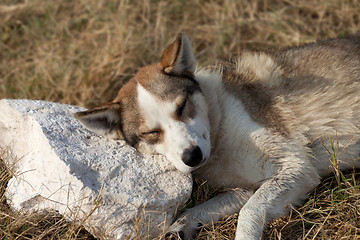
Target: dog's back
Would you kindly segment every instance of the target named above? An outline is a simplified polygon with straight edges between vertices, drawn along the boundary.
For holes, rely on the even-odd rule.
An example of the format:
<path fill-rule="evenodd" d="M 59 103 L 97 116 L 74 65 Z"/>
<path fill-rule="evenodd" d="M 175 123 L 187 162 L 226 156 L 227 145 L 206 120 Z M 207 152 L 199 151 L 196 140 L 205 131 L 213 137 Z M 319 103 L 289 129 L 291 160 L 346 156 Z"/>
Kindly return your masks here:
<path fill-rule="evenodd" d="M 359 158 L 360 145 L 360 33 L 346 38 L 332 39 L 296 47 L 291 47 L 275 52 L 243 52 L 232 61 L 223 65 L 223 79 L 226 90 L 240 98 L 246 110 L 255 121 L 271 129 L 274 133 L 295 139 L 308 146 L 317 159 L 329 159 L 330 141 L 335 141 L 335 145 L 339 144 L 338 154 L 342 152 L 345 147 L 345 153 L 342 157 L 341 168 L 351 168 L 353 163 L 360 165 L 360 160 L 353 162 L 354 159 Z M 329 172 L 329 161 L 322 164 L 314 163 L 322 177 Z"/>

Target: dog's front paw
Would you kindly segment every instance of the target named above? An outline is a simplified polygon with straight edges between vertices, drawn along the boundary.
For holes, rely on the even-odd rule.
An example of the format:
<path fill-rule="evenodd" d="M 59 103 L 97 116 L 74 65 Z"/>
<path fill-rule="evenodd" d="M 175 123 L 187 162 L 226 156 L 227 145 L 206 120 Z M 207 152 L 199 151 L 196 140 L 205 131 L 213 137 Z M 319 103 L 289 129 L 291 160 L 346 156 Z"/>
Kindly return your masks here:
<path fill-rule="evenodd" d="M 191 216 L 190 214 L 186 213 L 182 215 L 169 227 L 169 228 L 165 236 L 165 240 L 180 240 L 178 239 L 184 240 L 188 240 L 193 239 L 197 236 L 196 235 L 202 226 L 202 224 Z"/>

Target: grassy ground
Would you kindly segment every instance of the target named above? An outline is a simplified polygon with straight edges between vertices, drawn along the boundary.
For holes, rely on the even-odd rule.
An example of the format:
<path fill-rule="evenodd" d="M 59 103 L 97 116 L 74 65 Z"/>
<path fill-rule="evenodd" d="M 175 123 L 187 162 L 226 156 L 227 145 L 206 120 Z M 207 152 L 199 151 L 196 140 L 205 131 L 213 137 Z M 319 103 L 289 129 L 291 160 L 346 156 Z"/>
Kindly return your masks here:
<path fill-rule="evenodd" d="M 272 48 L 296 44 L 353 33 L 360 29 L 360 4 L 358 0 L 293 0 L 251 0 L 247 1 L 215 0 L 176 1 L 156 0 L 143 0 L 139 1 L 125 0 L 80 0 L 76 1 L 64 0 L 0 0 L 0 98 L 17 98 L 40 99 L 90 107 L 113 98 L 119 87 L 132 76 L 138 67 L 157 61 L 164 47 L 181 31 L 187 32 L 192 41 L 200 67 L 214 62 L 218 59 L 240 51 L 243 47 L 260 48 Z M 303 207 L 292 210 L 291 217 L 286 217 L 271 223 L 267 235 L 269 239 L 360 239 L 359 206 L 359 173 L 350 172 L 338 181 L 336 177 L 325 180 L 320 187 L 315 190 Z M 47 214 L 27 216 L 12 213 L 7 206 L 3 194 L 7 175 L 2 164 L 0 174 L 0 239 L 25 239 L 34 238 L 41 239 L 88 238 L 81 228 L 65 221 L 61 217 Z M 232 216 L 221 224 L 202 230 L 198 239 L 224 238 L 232 239 L 237 217 Z M 194 194 L 193 201 L 200 201 L 209 196 L 205 187 L 201 187 L 201 198 Z"/>

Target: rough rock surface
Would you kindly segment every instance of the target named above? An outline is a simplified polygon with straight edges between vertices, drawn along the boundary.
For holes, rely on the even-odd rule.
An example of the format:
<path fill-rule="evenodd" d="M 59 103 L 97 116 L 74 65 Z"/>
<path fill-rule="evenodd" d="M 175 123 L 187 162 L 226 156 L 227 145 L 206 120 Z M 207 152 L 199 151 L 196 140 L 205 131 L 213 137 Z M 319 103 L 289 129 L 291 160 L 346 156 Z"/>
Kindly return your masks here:
<path fill-rule="evenodd" d="M 97 237 L 122 239 L 129 235 L 134 237 L 134 222 L 141 222 L 142 228 L 141 233 L 144 239 L 159 234 L 161 228 L 170 223 L 173 219 L 175 210 L 189 198 L 192 185 L 191 176 L 180 173 L 161 156 L 143 156 L 121 141 L 108 140 L 95 135 L 81 126 L 73 116 L 74 113 L 83 109 L 73 106 L 50 102 L 27 100 L 0 100 L 1 113 L 0 124 L 0 147 L 9 149 L 13 158 L 7 163 L 11 165 L 15 164 L 16 176 L 11 179 L 8 185 L 6 195 L 10 206 L 16 210 L 28 210 L 55 209 L 71 220 L 80 220 L 92 213 L 87 219 L 84 226 Z"/>

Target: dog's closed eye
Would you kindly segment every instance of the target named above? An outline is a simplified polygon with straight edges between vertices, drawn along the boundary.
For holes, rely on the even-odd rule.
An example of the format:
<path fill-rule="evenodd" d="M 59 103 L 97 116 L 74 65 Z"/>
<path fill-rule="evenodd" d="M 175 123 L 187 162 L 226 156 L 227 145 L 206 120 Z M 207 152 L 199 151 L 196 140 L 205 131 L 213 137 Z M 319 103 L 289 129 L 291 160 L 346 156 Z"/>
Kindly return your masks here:
<path fill-rule="evenodd" d="M 150 143 L 155 143 L 159 141 L 161 137 L 162 133 L 162 130 L 160 129 L 153 129 L 149 130 L 140 132 L 139 137 L 144 140 Z"/>
<path fill-rule="evenodd" d="M 154 129 L 156 130 L 152 130 L 140 133 L 140 134 L 144 136 L 147 135 L 147 136 L 152 135 L 160 134 L 161 132 L 161 130 L 159 129 Z"/>

